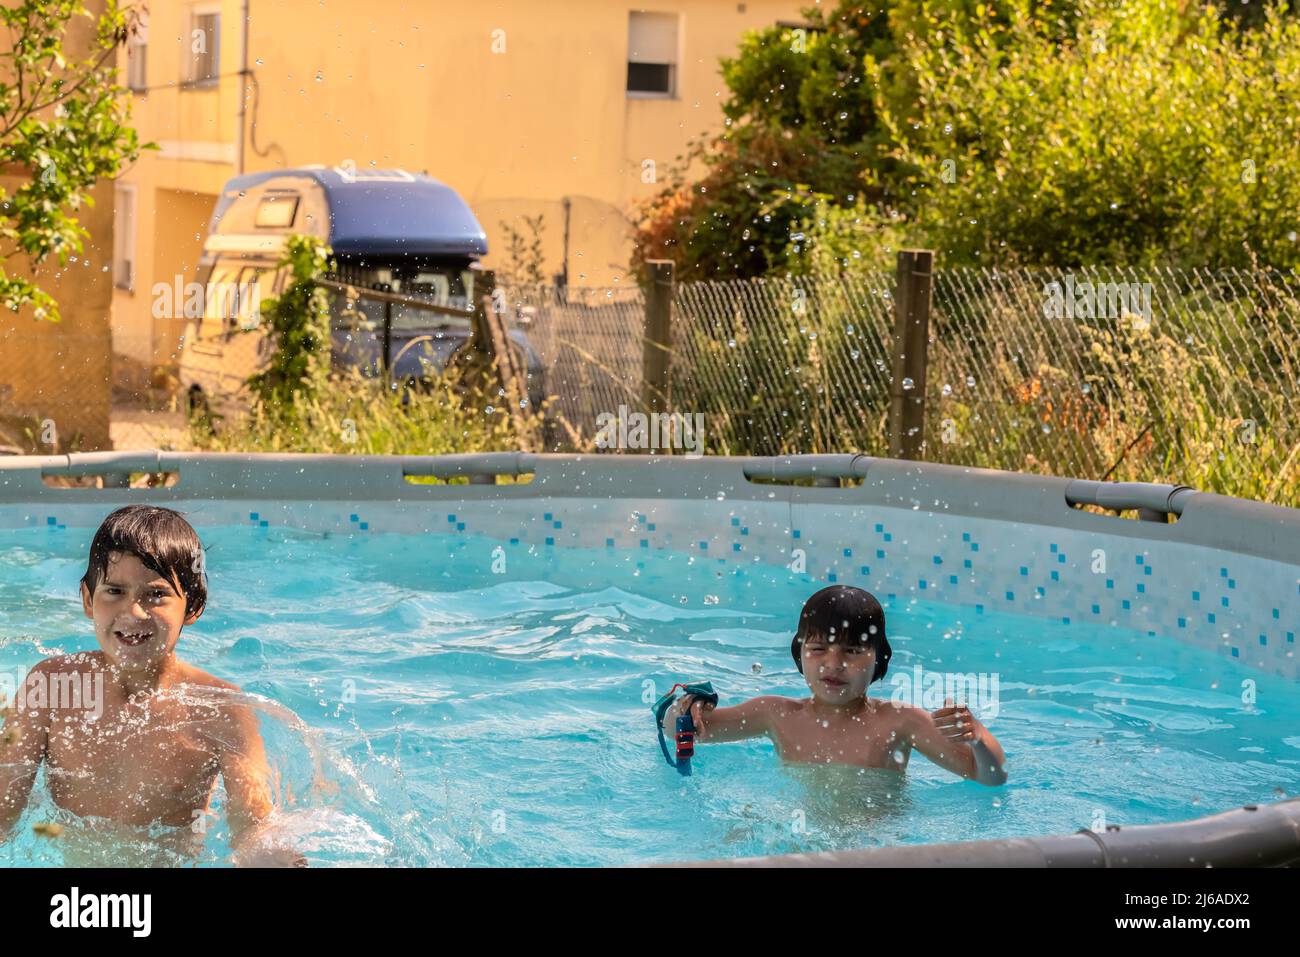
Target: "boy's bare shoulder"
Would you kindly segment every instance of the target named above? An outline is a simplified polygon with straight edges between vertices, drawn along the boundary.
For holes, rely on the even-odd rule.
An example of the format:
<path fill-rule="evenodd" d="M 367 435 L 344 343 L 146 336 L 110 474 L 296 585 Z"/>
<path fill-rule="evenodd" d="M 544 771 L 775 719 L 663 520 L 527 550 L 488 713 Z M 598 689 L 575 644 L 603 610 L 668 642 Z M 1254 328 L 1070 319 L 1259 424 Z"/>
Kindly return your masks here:
<path fill-rule="evenodd" d="M 59 654 L 44 658 L 31 667 L 30 672 L 42 674 L 79 674 L 84 672 L 102 670 L 106 665 L 106 659 L 102 651 Z"/>
<path fill-rule="evenodd" d="M 185 685 L 216 691 L 215 695 L 204 694 L 200 700 L 207 706 L 215 708 L 214 717 L 219 727 L 224 729 L 222 740 L 227 744 L 237 749 L 250 737 L 257 734 L 258 723 L 255 710 L 244 696 L 242 690 L 238 685 L 210 674 L 192 665 L 184 664 L 181 680 Z"/>
<path fill-rule="evenodd" d="M 913 731 L 924 726 L 931 721 L 930 713 L 921 708 L 900 702 L 890 701 L 881 701 L 875 704 L 873 716 L 878 720 L 883 719 L 899 730 Z"/>
<path fill-rule="evenodd" d="M 775 695 L 762 695 L 751 699 L 749 704 L 767 713 L 779 716 L 786 716 L 801 710 L 806 703 L 806 699 L 798 699 Z"/>
<path fill-rule="evenodd" d="M 252 712 L 239 686 L 186 663 L 180 662 L 181 667 L 176 686 L 192 689 L 203 689 L 197 696 L 191 695 L 192 699 L 208 707 L 214 707 L 226 719 L 246 720 L 246 712 Z"/>
<path fill-rule="evenodd" d="M 177 662 L 181 665 L 180 683 L 224 690 L 238 693 L 243 691 L 238 685 L 210 674 L 195 666 L 182 662 Z"/>

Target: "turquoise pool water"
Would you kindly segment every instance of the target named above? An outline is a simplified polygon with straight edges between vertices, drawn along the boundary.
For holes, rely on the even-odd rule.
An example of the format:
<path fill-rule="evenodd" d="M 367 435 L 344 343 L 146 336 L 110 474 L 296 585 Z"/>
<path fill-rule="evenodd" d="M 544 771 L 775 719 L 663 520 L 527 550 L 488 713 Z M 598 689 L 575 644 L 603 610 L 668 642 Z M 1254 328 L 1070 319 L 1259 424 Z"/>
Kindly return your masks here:
<path fill-rule="evenodd" d="M 915 753 L 905 777 L 885 771 L 782 766 L 767 741 L 700 746 L 690 779 L 667 767 L 658 749 L 648 702 L 677 680 L 712 679 L 726 705 L 760 693 L 807 694 L 787 650 L 802 602 L 823 583 L 778 567 L 722 568 L 712 561 L 674 553 L 508 545 L 484 538 L 384 535 L 325 536 L 271 528 L 200 528 L 208 553 L 210 608 L 180 640 L 180 656 L 272 703 L 261 708 L 263 733 L 281 791 L 280 825 L 314 865 L 610 865 L 1068 832 L 1087 827 L 1175 821 L 1300 792 L 1300 696 L 1293 682 L 1256 672 L 1175 640 L 898 599 L 885 605 L 894 652 L 890 676 L 925 670 L 997 676 L 997 716 L 986 720 L 1008 753 L 1009 783 L 992 789 L 948 775 Z M 0 671 L 19 672 L 46 654 L 95 646 L 76 594 L 91 529 L 0 530 Z M 159 836 L 88 838 L 50 803 L 40 780 L 17 836 L 0 850 L 2 863 L 58 865 L 66 859 L 135 862 Z M 225 863 L 224 819 L 206 835 L 200 863 Z M 70 825 L 63 838 L 37 838 L 29 825 L 53 819 Z"/>

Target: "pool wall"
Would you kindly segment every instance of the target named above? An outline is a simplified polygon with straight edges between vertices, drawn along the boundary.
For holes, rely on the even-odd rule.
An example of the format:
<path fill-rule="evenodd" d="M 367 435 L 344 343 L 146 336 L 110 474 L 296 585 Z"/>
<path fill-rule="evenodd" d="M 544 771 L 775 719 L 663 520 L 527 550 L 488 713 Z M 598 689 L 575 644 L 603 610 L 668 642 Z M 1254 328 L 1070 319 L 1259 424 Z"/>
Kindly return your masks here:
<path fill-rule="evenodd" d="M 688 553 L 738 577 L 754 566 L 795 564 L 815 579 L 862 585 L 890 600 L 916 598 L 992 611 L 1122 627 L 1191 643 L 1252 668 L 1296 678 L 1295 633 L 1300 627 L 1300 512 L 1171 486 L 1109 484 L 844 455 L 759 458 L 545 455 L 502 453 L 432 457 L 195 454 L 150 451 L 38 457 L 0 457 L 0 528 L 93 529 L 112 508 L 135 501 L 168 505 L 186 512 L 196 526 L 243 524 L 362 535 L 387 532 L 408 535 L 417 550 L 421 534 L 478 535 L 544 548 L 667 549 Z M 1063 835 L 708 862 L 736 866 L 1279 866 L 1300 861 L 1300 801 L 1292 799 L 1184 822 Z M 107 488 L 50 488 L 45 477 L 101 475 Z M 126 488 L 130 473 L 177 473 L 172 487 Z M 1141 521 L 1081 510 L 1079 503 L 1139 510 Z M 469 484 L 411 484 L 419 476 L 468 478 Z"/>
<path fill-rule="evenodd" d="M 1300 512 L 1171 486 L 1118 485 L 845 455 L 768 458 L 541 455 L 506 453 L 438 457 L 194 454 L 150 452 L 0 458 L 0 527 L 95 527 L 110 509 L 133 501 L 171 505 L 186 511 L 195 525 L 248 524 L 340 533 L 475 534 L 535 546 L 676 550 L 743 576 L 746 566 L 796 564 L 817 580 L 860 585 L 891 601 L 913 597 L 988 612 L 1010 612 L 1072 623 L 1089 622 L 1175 638 L 1266 672 L 1296 679 L 1295 635 L 1300 629 Z M 166 488 L 50 488 L 42 476 L 99 474 L 119 477 L 131 472 L 176 472 L 178 483 Z M 1176 522 L 1135 520 L 1083 511 L 1070 502 L 1144 507 L 1151 518 L 1179 512 Z M 468 477 L 472 484 L 411 484 L 407 476 Z M 496 484 L 496 476 L 532 475 L 526 483 Z M 809 477 L 821 486 L 788 484 Z"/>

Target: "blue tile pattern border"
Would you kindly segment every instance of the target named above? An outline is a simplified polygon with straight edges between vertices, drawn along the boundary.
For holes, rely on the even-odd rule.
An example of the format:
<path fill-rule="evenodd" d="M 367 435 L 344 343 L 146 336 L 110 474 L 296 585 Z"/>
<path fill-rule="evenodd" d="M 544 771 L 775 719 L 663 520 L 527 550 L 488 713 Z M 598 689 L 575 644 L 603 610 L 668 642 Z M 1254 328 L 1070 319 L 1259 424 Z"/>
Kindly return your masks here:
<path fill-rule="evenodd" d="M 788 566 L 797 559 L 812 578 L 858 585 L 881 595 L 968 606 L 976 610 L 1025 614 L 1063 622 L 1086 622 L 1169 636 L 1265 671 L 1296 678 L 1295 634 L 1300 628 L 1300 566 L 1174 542 L 1157 542 L 1120 535 L 899 508 L 754 501 L 590 499 L 558 497 L 499 502 L 413 503 L 370 501 L 363 506 L 334 501 L 244 503 L 217 501 L 185 502 L 180 505 L 195 525 L 283 526 L 340 533 L 477 534 L 526 545 L 620 549 L 672 549 L 720 567 Z M 52 533 L 95 527 L 107 511 L 103 506 L 72 504 L 39 510 L 21 505 L 0 506 L 0 527 L 44 527 Z"/>

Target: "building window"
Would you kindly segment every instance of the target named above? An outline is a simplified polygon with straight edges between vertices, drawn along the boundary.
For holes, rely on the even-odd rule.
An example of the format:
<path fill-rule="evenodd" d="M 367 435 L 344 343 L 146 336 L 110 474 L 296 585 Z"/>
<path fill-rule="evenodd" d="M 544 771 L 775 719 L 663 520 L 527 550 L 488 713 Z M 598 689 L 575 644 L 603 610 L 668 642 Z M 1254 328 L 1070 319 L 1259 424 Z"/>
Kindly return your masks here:
<path fill-rule="evenodd" d="M 220 17 L 219 6 L 205 6 L 193 7 L 190 12 L 189 52 L 183 56 L 183 62 L 187 65 L 188 75 L 184 78 L 187 83 L 193 85 L 208 85 L 217 82 L 220 70 Z"/>
<path fill-rule="evenodd" d="M 134 185 L 120 184 L 115 188 L 114 227 L 114 245 L 113 268 L 115 287 L 129 291 L 134 291 L 134 252 L 136 240 L 136 189 Z"/>
<path fill-rule="evenodd" d="M 627 94 L 634 96 L 672 97 L 676 95 L 676 72 L 678 45 L 678 15 L 670 13 L 658 13 L 632 11 L 629 16 Z"/>
<path fill-rule="evenodd" d="M 142 15 L 136 27 L 136 31 L 131 37 L 127 45 L 127 87 L 133 91 L 145 91 L 147 87 L 147 55 L 148 21 L 146 16 Z"/>

